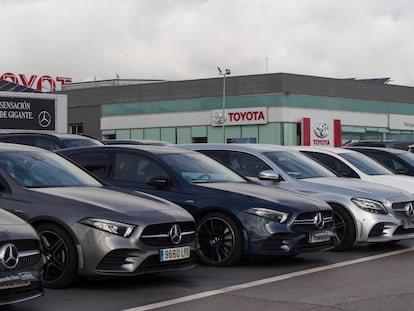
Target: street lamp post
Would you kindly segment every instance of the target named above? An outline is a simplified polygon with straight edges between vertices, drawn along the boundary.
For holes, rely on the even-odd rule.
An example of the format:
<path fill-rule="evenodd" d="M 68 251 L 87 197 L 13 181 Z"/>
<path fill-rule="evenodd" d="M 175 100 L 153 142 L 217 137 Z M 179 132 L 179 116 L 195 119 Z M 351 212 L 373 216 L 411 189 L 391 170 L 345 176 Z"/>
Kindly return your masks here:
<path fill-rule="evenodd" d="M 219 74 L 223 76 L 223 90 L 222 109 L 222 140 L 224 144 L 225 142 L 225 124 L 226 120 L 225 109 L 225 105 L 226 87 L 226 75 L 230 75 L 231 73 L 230 69 L 225 69 L 223 73 L 222 69 L 219 67 L 217 67 Z"/>

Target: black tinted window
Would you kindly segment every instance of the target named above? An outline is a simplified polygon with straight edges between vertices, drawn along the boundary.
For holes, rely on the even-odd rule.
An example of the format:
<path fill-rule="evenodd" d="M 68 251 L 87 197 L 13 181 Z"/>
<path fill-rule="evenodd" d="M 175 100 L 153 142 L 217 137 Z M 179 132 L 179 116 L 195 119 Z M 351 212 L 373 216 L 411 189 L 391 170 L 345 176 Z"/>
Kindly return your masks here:
<path fill-rule="evenodd" d="M 103 153 L 87 153 L 74 155 L 70 157 L 73 161 L 77 163 L 95 175 L 101 178 L 105 178 L 107 174 L 107 170 L 106 169 L 109 164 L 110 160 L 110 155 Z"/>

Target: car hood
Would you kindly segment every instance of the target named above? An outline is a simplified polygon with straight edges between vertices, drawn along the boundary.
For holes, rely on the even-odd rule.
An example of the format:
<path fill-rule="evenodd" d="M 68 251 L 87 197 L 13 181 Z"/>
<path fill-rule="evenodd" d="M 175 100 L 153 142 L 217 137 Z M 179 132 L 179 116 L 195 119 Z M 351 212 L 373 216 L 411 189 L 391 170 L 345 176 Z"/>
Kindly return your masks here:
<path fill-rule="evenodd" d="M 373 182 L 388 186 L 393 187 L 404 190 L 410 193 L 414 193 L 414 179 L 412 176 L 400 175 L 369 175 L 369 179 L 372 183 Z"/>
<path fill-rule="evenodd" d="M 354 179 L 337 177 L 319 177 L 321 178 L 302 179 L 298 180 L 298 185 L 300 185 L 302 191 L 311 194 L 324 193 L 322 194 L 331 193 L 342 195 L 349 197 L 360 197 L 382 201 L 390 200 L 391 201 L 404 199 L 407 200 L 413 200 L 414 196 L 407 192 L 396 188 L 389 187 L 372 182 L 364 181 L 358 179 Z"/>
<path fill-rule="evenodd" d="M 260 207 L 263 204 L 268 206 L 275 203 L 280 207 L 282 206 L 287 210 L 295 210 L 295 212 L 314 211 L 320 209 L 325 210 L 330 208 L 326 203 L 298 192 L 288 190 L 271 188 L 256 184 L 247 182 L 239 183 L 226 182 L 224 183 L 196 183 L 197 187 L 209 188 L 211 190 L 225 192 L 229 192 L 228 196 L 234 198 L 238 197 L 243 202 L 251 202 L 251 205 Z"/>
<path fill-rule="evenodd" d="M 193 217 L 185 210 L 177 205 L 161 198 L 139 192 L 127 193 L 111 190 L 104 187 L 52 187 L 50 188 L 29 188 L 33 196 L 53 196 L 55 204 L 59 204 L 67 206 L 70 205 L 77 208 L 81 207 L 88 210 L 88 216 L 96 215 L 94 217 L 104 216 L 106 212 L 114 212 L 119 214 L 119 220 L 123 218 L 132 222 L 131 216 L 143 221 L 152 222 L 159 222 L 182 221 L 192 221 Z"/>
<path fill-rule="evenodd" d="M 13 214 L 6 212 L 0 211 L 0 240 L 11 240 L 27 238 L 32 239 L 36 239 L 38 238 L 37 234 L 33 228 L 29 224 L 19 217 Z"/>

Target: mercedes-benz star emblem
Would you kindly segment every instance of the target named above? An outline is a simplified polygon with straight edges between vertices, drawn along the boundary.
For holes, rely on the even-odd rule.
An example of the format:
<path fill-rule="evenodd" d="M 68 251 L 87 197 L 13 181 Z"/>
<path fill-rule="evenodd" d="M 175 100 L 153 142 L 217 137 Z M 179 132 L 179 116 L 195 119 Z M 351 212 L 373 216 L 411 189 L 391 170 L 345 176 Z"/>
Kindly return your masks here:
<path fill-rule="evenodd" d="M 14 269 L 17 265 L 19 261 L 18 251 L 15 245 L 11 244 L 4 244 L 0 249 L 0 264 L 4 267 L 8 269 Z"/>
<path fill-rule="evenodd" d="M 181 241 L 182 237 L 182 233 L 180 227 L 176 224 L 174 224 L 171 228 L 169 232 L 170 239 L 173 244 L 179 244 Z"/>
<path fill-rule="evenodd" d="M 52 120 L 51 117 L 50 113 L 47 111 L 41 111 L 38 116 L 38 119 L 39 125 L 45 128 L 49 126 L 50 125 Z"/>
<path fill-rule="evenodd" d="M 323 217 L 321 213 L 317 213 L 314 218 L 314 223 L 316 228 L 318 229 L 322 229 L 324 226 L 324 221 Z"/>
<path fill-rule="evenodd" d="M 412 202 L 411 202 L 405 205 L 405 214 L 409 217 L 414 217 L 414 208 Z"/>
<path fill-rule="evenodd" d="M 316 136 L 320 138 L 324 138 L 328 136 L 329 132 L 329 128 L 327 124 L 322 122 L 320 123 L 315 124 L 314 128 L 314 132 Z"/>

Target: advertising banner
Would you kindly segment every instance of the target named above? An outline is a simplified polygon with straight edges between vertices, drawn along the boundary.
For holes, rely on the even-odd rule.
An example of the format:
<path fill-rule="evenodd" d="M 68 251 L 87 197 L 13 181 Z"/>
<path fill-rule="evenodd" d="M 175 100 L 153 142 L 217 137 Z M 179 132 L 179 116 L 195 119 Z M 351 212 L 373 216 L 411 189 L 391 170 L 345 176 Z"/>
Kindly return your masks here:
<path fill-rule="evenodd" d="M 36 130 L 55 130 L 55 99 L 28 98 L 6 97 L 0 97 L 0 129 L 13 129 Z"/>

